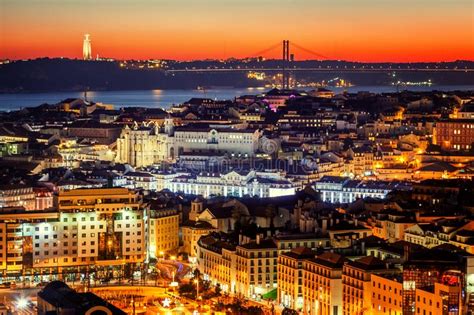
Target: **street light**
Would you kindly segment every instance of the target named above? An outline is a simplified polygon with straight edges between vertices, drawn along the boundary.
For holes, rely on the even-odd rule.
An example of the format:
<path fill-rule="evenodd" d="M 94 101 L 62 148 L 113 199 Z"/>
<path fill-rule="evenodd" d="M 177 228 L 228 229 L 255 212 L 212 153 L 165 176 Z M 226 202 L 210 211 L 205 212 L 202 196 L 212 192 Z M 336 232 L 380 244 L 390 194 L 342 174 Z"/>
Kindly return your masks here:
<path fill-rule="evenodd" d="M 27 299 L 22 297 L 17 300 L 16 305 L 18 309 L 23 309 L 27 307 L 28 306 L 28 302 Z"/>
<path fill-rule="evenodd" d="M 199 298 L 199 279 L 195 279 L 194 282 L 196 285 L 196 300 L 200 299 Z"/>

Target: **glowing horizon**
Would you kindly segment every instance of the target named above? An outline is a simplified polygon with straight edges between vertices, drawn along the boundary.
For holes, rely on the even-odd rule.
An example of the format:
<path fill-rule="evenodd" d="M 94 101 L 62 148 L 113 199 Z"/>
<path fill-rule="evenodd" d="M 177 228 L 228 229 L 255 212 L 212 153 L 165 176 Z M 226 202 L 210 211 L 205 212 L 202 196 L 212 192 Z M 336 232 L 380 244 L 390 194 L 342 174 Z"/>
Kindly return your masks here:
<path fill-rule="evenodd" d="M 460 60 L 474 60 L 474 2 L 470 0 L 389 0 L 385 1 L 371 0 L 352 1 L 348 0 L 219 0 L 103 0 L 99 2 L 91 0 L 74 0 L 68 1 L 46 0 L 41 2 L 33 0 L 3 0 L 0 4 L 0 59 L 31 59 L 45 57 L 82 58 L 83 34 L 90 34 L 93 57 L 99 56 L 120 59 L 164 59 L 187 60 L 256 57 L 254 54 L 286 39 L 334 60 L 342 60 L 366 62 L 436 62 Z M 296 60 L 318 59 L 311 54 L 292 48 Z M 281 58 L 281 48 L 262 55 L 267 58 Z"/>

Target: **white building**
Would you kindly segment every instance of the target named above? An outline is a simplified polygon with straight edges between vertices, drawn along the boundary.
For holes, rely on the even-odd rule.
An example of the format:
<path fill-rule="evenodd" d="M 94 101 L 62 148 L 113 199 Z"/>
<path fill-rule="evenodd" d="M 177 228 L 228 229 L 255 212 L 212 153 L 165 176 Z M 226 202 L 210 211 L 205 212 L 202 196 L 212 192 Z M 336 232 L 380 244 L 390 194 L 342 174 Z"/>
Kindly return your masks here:
<path fill-rule="evenodd" d="M 167 117 L 163 126 L 158 126 L 151 123 L 147 125 L 135 125 L 131 128 L 126 125 L 117 141 L 117 154 L 116 161 L 120 163 L 127 163 L 135 167 L 140 167 L 152 165 L 162 161 L 173 160 L 183 153 L 202 153 L 206 152 L 217 153 L 225 153 L 232 157 L 251 157 L 255 155 L 259 147 L 259 139 L 261 136 L 261 131 L 253 130 L 224 127 L 214 128 L 210 127 L 202 128 L 184 127 L 174 128 L 172 119 Z"/>
<path fill-rule="evenodd" d="M 0 242 L 0 274 L 11 275 L 34 268 L 45 275 L 61 271 L 65 268 L 77 268 L 81 266 L 100 265 L 121 265 L 127 263 L 139 263 L 145 260 L 145 215 L 138 194 L 123 188 L 107 188 L 105 189 L 81 189 L 64 192 L 60 192 L 56 198 L 56 209 L 48 212 L 42 211 L 12 211 L 0 213 L 0 238 L 5 243 Z"/>
<path fill-rule="evenodd" d="M 388 193 L 394 190 L 409 190 L 412 188 L 408 183 L 391 181 L 392 182 L 382 181 L 351 180 L 347 177 L 325 176 L 315 183 L 315 190 L 319 192 L 321 197 L 322 201 L 330 203 L 351 203 L 360 198 L 367 198 L 365 197 L 384 199 Z"/>
<path fill-rule="evenodd" d="M 271 197 L 294 195 L 295 191 L 295 187 L 291 182 L 286 179 L 284 174 L 257 172 L 253 170 L 239 173 L 235 171 L 231 171 L 225 174 L 217 173 L 201 173 L 197 175 L 185 175 L 173 178 L 166 186 L 170 191 L 194 195 L 201 195 L 206 198 L 213 196 L 226 196 L 242 197 L 246 196 Z"/>

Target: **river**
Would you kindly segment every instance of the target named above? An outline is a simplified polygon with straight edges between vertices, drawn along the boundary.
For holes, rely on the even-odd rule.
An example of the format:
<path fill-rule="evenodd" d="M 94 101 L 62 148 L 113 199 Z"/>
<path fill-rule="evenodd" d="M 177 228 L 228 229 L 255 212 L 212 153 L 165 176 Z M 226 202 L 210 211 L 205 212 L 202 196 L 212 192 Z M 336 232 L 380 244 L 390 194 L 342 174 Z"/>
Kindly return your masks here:
<path fill-rule="evenodd" d="M 217 99 L 232 99 L 237 96 L 248 94 L 259 94 L 264 92 L 268 89 L 260 88 L 217 88 L 204 91 L 200 90 L 137 90 L 115 91 L 90 91 L 86 94 L 89 101 L 99 102 L 115 105 L 116 108 L 125 107 L 149 107 L 168 108 L 174 104 L 178 104 L 186 101 L 194 97 L 203 97 Z M 26 107 L 36 106 L 44 103 L 55 104 L 67 98 L 76 98 L 85 96 L 82 92 L 48 92 L 44 93 L 30 93 L 0 94 L 0 111 L 7 111 L 16 110 Z M 337 93 L 347 89 L 348 92 L 367 91 L 378 93 L 389 92 L 396 92 L 396 86 L 354 86 L 347 88 L 329 88 Z M 434 86 L 411 86 L 406 89 L 417 91 L 425 91 L 438 90 L 442 91 L 465 90 L 470 90 L 474 91 L 474 85 L 462 85 L 456 86 L 442 85 Z"/>

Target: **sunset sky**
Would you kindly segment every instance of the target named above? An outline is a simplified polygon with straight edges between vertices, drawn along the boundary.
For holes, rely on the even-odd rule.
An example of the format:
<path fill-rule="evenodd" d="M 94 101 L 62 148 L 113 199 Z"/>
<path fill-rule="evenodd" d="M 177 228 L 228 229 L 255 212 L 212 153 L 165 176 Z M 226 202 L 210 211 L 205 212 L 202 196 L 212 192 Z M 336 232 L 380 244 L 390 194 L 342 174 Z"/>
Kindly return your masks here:
<path fill-rule="evenodd" d="M 141 59 L 154 58 L 187 59 L 242 57 L 250 56 L 285 39 L 334 59 L 365 61 L 447 61 L 459 59 L 474 60 L 474 0 L 117 0 L 0 0 L 0 58 L 20 59 L 42 57 L 81 57 L 83 34 L 91 34 L 93 56 L 111 57 L 119 59 Z M 307 53 L 293 49 L 296 59 L 316 59 Z M 281 57 L 280 49 L 276 49 L 264 56 L 269 57 Z"/>

